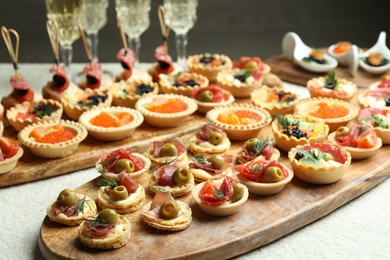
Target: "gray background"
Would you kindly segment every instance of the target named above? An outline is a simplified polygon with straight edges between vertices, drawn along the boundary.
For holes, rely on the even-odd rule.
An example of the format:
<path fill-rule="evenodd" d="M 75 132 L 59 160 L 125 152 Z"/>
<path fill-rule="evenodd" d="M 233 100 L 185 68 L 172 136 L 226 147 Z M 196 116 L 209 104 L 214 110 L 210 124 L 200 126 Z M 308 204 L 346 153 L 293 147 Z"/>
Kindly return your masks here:
<path fill-rule="evenodd" d="M 286 32 L 291 31 L 298 33 L 307 44 L 314 47 L 328 46 L 340 40 L 346 40 L 351 41 L 361 47 L 369 47 L 374 44 L 380 31 L 384 30 L 390 33 L 389 10 L 389 0 L 357 0 L 353 1 L 331 0 L 326 1 L 304 0 L 274 0 L 270 1 L 250 0 L 199 0 L 198 12 L 198 19 L 194 27 L 189 33 L 188 54 L 194 54 L 203 52 L 220 53 L 226 54 L 234 58 L 244 55 L 254 55 L 266 58 L 281 52 L 281 39 Z M 17 30 L 21 36 L 20 62 L 52 62 L 53 57 L 45 26 L 46 14 L 44 0 L 1 0 L 0 7 L 0 24 Z M 110 5 L 108 11 L 108 23 L 100 32 L 99 59 L 105 62 L 115 62 L 115 53 L 122 47 L 118 31 L 115 25 L 115 5 L 114 0 L 110 0 Z M 161 36 L 157 16 L 157 7 L 163 0 L 152 0 L 151 19 L 151 24 L 148 30 L 141 36 L 142 44 L 140 56 L 141 62 L 152 62 L 154 50 L 161 42 Z M 86 58 L 80 38 L 74 44 L 74 62 L 85 62 Z M 1 39 L 0 46 L 0 62 L 9 62 L 10 58 Z M 170 38 L 170 52 L 174 57 L 174 33 Z"/>

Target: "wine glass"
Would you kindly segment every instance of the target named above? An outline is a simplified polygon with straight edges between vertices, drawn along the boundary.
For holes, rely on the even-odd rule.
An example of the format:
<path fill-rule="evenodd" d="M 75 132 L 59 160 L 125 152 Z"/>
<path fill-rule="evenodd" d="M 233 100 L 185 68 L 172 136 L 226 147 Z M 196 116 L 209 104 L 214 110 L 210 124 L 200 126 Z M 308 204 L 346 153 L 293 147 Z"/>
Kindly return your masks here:
<path fill-rule="evenodd" d="M 57 23 L 59 30 L 59 38 L 61 58 L 68 72 L 69 72 L 69 68 L 72 61 L 72 56 L 73 52 L 72 47 L 73 42 L 80 37 L 79 28 L 78 26 L 80 21 L 81 10 L 82 4 L 82 0 L 45 0 L 47 12 L 47 18 L 54 21 Z"/>
<path fill-rule="evenodd" d="M 164 14 L 166 24 L 175 32 L 176 45 L 177 57 L 177 62 L 182 68 L 186 68 L 186 52 L 188 41 L 187 33 L 194 25 L 197 19 L 196 10 L 198 4 L 198 0 L 164 0 L 164 3 L 163 3 L 165 15 Z"/>
<path fill-rule="evenodd" d="M 151 0 L 116 0 L 116 10 L 120 15 L 123 25 L 124 30 L 128 38 L 129 44 L 129 48 L 133 50 L 136 54 L 136 63 L 140 62 L 139 61 L 139 51 L 141 44 L 140 37 L 143 32 L 149 27 L 150 23 L 150 19 L 149 14 L 151 6 Z"/>
<path fill-rule="evenodd" d="M 83 0 L 81 20 L 81 24 L 83 28 L 86 33 L 87 40 L 92 58 L 92 61 L 98 60 L 98 34 L 99 30 L 105 26 L 107 22 L 107 9 L 109 4 L 109 0 Z"/>

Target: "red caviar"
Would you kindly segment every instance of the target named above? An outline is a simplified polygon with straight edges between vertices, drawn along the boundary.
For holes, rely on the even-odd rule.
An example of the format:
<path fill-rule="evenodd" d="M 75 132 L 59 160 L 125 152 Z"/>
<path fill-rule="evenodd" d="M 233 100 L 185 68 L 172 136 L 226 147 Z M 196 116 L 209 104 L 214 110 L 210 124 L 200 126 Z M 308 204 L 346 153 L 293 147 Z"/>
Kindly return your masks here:
<path fill-rule="evenodd" d="M 338 104 L 333 104 L 329 105 L 329 104 L 324 102 L 320 102 L 316 110 L 310 113 L 313 116 L 324 119 L 335 118 L 340 118 L 345 116 L 349 114 L 349 109 L 342 105 Z"/>

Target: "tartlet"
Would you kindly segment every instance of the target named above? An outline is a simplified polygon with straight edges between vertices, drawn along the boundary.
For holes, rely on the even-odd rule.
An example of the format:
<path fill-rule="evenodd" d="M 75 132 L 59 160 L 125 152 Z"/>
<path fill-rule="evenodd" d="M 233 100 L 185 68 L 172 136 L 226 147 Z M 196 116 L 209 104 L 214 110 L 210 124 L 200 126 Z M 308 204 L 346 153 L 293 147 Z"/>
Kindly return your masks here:
<path fill-rule="evenodd" d="M 141 154 L 137 153 L 131 153 L 124 149 L 117 149 L 99 158 L 95 165 L 95 169 L 100 173 L 101 173 L 104 179 L 110 179 L 115 181 L 119 181 L 119 173 L 125 170 L 129 174 L 131 178 L 136 180 L 141 177 L 144 173 L 148 172 L 151 165 L 151 161 L 146 157 Z"/>
<path fill-rule="evenodd" d="M 261 88 L 257 89 L 251 93 L 251 99 L 254 104 L 263 108 L 267 110 L 271 115 L 280 114 L 287 114 L 291 113 L 294 109 L 294 107 L 298 100 L 298 96 L 296 94 L 283 90 L 283 88 L 270 88 L 267 86 L 262 86 Z"/>
<path fill-rule="evenodd" d="M 288 155 L 289 160 L 292 166 L 295 176 L 306 182 L 317 184 L 330 184 L 339 181 L 346 172 L 351 163 L 351 154 L 345 149 L 338 146 L 327 143 L 322 143 L 318 144 L 309 144 L 302 146 L 300 145 L 295 148 L 292 148 Z M 299 153 L 299 157 L 297 157 L 297 153 Z M 302 153 L 303 150 L 306 153 Z M 329 153 L 331 156 L 329 159 Z"/>
<path fill-rule="evenodd" d="M 267 64 L 263 62 L 261 58 L 257 57 L 251 57 L 242 56 L 237 62 L 236 59 L 233 63 L 233 68 L 237 68 L 254 72 L 258 72 L 262 74 L 267 74 L 271 72 L 271 67 Z"/>
<path fill-rule="evenodd" d="M 77 121 L 81 114 L 90 109 L 94 107 L 109 107 L 112 102 L 112 95 L 109 93 L 105 93 L 100 90 L 96 89 L 92 90 L 93 89 L 84 89 L 86 90 L 73 93 L 66 93 L 61 100 L 64 110 L 67 116 L 71 119 Z"/>
<path fill-rule="evenodd" d="M 325 140 L 329 132 L 329 126 L 319 119 L 309 116 L 287 115 L 283 116 L 277 115 L 275 120 L 272 123 L 272 130 L 277 146 L 283 150 L 287 152 L 292 148 L 298 145 L 311 144 L 321 142 Z"/>
<path fill-rule="evenodd" d="M 232 178 L 227 177 L 222 180 L 212 181 L 211 179 L 205 182 L 196 185 L 192 191 L 192 196 L 202 211 L 210 215 L 217 216 L 226 216 L 234 214 L 239 211 L 241 207 L 247 200 L 249 195 L 248 188 L 242 184 L 235 182 Z M 207 193 L 208 189 L 221 195 L 219 199 L 218 203 L 208 201 L 206 197 L 214 195 L 209 192 Z"/>
<path fill-rule="evenodd" d="M 306 85 L 309 91 L 311 97 L 321 97 L 334 98 L 339 99 L 345 101 L 350 101 L 355 95 L 357 91 L 357 87 L 355 83 L 352 82 L 345 79 L 338 79 L 334 71 L 330 73 L 325 77 L 320 77 L 314 78 L 308 81 Z"/>
<path fill-rule="evenodd" d="M 383 144 L 390 144 L 390 109 L 370 108 L 366 108 L 360 110 L 358 117 L 359 122 L 365 122 L 373 126 L 374 130 L 377 134 L 382 140 Z"/>
<path fill-rule="evenodd" d="M 145 198 L 145 191 L 143 187 L 135 181 L 131 179 L 130 175 L 129 175 L 124 171 L 118 175 L 120 181 L 114 181 L 110 180 L 108 181 L 104 179 L 99 182 L 100 187 L 98 191 L 98 204 L 101 209 L 109 208 L 114 210 L 118 213 L 129 213 L 134 212 L 141 208 L 144 202 Z"/>
<path fill-rule="evenodd" d="M 10 171 L 16 167 L 18 161 L 23 154 L 23 150 L 16 142 L 9 138 L 1 136 L 0 139 L 0 174 L 2 174 Z M 2 124 L 0 121 L 0 126 L 2 126 Z"/>
<path fill-rule="evenodd" d="M 214 154 L 215 153 L 219 154 L 225 152 L 229 149 L 231 144 L 229 139 L 224 131 L 216 126 L 210 124 L 206 124 L 190 139 L 189 144 L 190 149 L 193 154 L 202 153 Z"/>
<path fill-rule="evenodd" d="M 253 72 L 245 70 L 234 69 L 232 70 L 225 70 L 218 73 L 217 78 L 217 84 L 222 88 L 230 92 L 233 96 L 238 97 L 249 97 L 254 90 L 258 88 L 262 85 L 262 81 L 263 79 L 262 74 L 256 74 Z"/>
<path fill-rule="evenodd" d="M 192 160 L 189 164 L 189 169 L 194 178 L 197 182 L 201 182 L 205 181 L 209 179 L 213 180 L 217 180 L 225 177 L 226 176 L 231 176 L 232 174 L 231 168 L 233 164 L 233 155 L 222 155 L 218 154 L 216 155 L 202 155 L 194 156 Z"/>
<path fill-rule="evenodd" d="M 114 84 L 113 83 L 109 89 L 109 93 L 111 93 L 113 97 L 112 104 L 115 106 L 134 108 L 136 103 L 140 98 L 144 96 L 157 95 L 159 90 L 158 84 L 151 81 L 142 80 L 138 80 L 124 81 L 122 80 Z"/>
<path fill-rule="evenodd" d="M 371 90 L 382 89 L 390 88 L 390 75 L 387 75 L 383 77 L 381 81 L 378 81 L 373 83 L 369 85 L 369 89 Z"/>
<path fill-rule="evenodd" d="M 212 109 L 218 106 L 227 105 L 233 103 L 235 100 L 233 95 L 229 92 L 215 85 L 211 85 L 207 87 L 195 90 L 192 95 L 193 100 L 194 99 L 198 106 L 198 111 L 202 113 L 206 113 Z"/>
<path fill-rule="evenodd" d="M 192 211 L 190 207 L 185 203 L 174 199 L 169 192 L 157 191 L 152 201 L 145 205 L 141 214 L 141 219 L 148 225 L 152 227 L 160 230 L 169 231 L 178 231 L 186 229 L 191 224 L 192 218 Z M 166 208 L 170 208 L 170 211 L 166 210 Z"/>
<path fill-rule="evenodd" d="M 372 90 L 368 90 L 362 93 L 358 96 L 358 102 L 360 107 L 363 108 L 371 107 L 374 108 L 385 108 L 389 109 L 390 107 L 390 88 L 379 88 Z"/>
<path fill-rule="evenodd" d="M 237 154 L 236 159 L 237 164 L 242 164 L 254 160 L 259 160 L 261 156 L 264 161 L 273 160 L 278 160 L 280 156 L 280 151 L 273 147 L 272 139 L 268 138 L 251 138 L 246 141 L 241 149 Z"/>
<path fill-rule="evenodd" d="M 179 161 L 183 164 L 187 163 L 188 159 L 186 149 L 180 139 L 176 138 L 176 139 L 164 141 L 155 141 L 151 144 L 149 148 L 144 154 L 147 158 L 149 158 L 153 164 L 157 167 L 170 162 Z"/>
<path fill-rule="evenodd" d="M 34 123 L 24 128 L 18 135 L 18 137 L 21 143 L 29 148 L 34 155 L 45 158 L 51 158 L 64 157 L 74 152 L 78 147 L 79 143 L 87 137 L 87 130 L 81 124 L 67 120 L 62 120 L 59 122 L 53 122 L 51 121 Z"/>
<path fill-rule="evenodd" d="M 261 160 L 257 161 L 256 159 L 247 163 L 236 166 L 235 169 L 237 172 L 237 176 L 240 182 L 248 188 L 250 192 L 259 195 L 270 195 L 275 194 L 281 192 L 284 188 L 292 179 L 294 175 L 292 171 L 287 167 L 280 163 L 273 160 L 265 162 Z"/>
<path fill-rule="evenodd" d="M 79 238 L 82 244 L 86 245 L 87 247 L 101 249 L 114 249 L 119 248 L 127 244 L 131 236 L 131 224 L 129 220 L 124 216 L 116 213 L 115 210 L 109 209 L 104 209 L 94 218 L 88 219 L 81 223 L 78 228 Z"/>
<path fill-rule="evenodd" d="M 189 56 L 187 60 L 187 65 L 189 72 L 197 73 L 202 75 L 209 79 L 210 83 L 217 83 L 217 76 L 219 72 L 232 68 L 233 64 L 230 58 L 224 55 L 214 54 L 204 53 L 206 54 L 201 54 L 197 55 Z"/>
<path fill-rule="evenodd" d="M 123 139 L 128 137 L 132 135 L 136 128 L 141 125 L 143 121 L 143 117 L 141 113 L 135 110 L 130 108 L 120 107 L 97 107 L 85 112 L 79 117 L 79 121 L 87 130 L 89 134 L 99 140 L 108 141 L 114 141 Z"/>
<path fill-rule="evenodd" d="M 265 110 L 251 105 L 245 104 L 231 104 L 229 105 L 221 106 L 213 109 L 206 113 L 206 117 L 211 123 L 224 130 L 228 136 L 232 140 L 246 140 L 250 138 L 256 137 L 264 126 L 268 125 L 272 120 L 270 114 Z"/>
<path fill-rule="evenodd" d="M 160 77 L 159 83 L 162 93 L 169 94 L 176 94 L 185 96 L 190 97 L 194 91 L 198 89 L 207 87 L 210 81 L 205 77 L 201 75 L 196 73 L 191 73 L 185 72 L 174 75 L 166 75 L 162 74 Z"/>
<path fill-rule="evenodd" d="M 145 120 L 148 124 L 152 126 L 165 128 L 166 127 L 173 127 L 182 124 L 186 118 L 197 110 L 197 106 L 195 102 L 191 99 L 182 95 L 168 94 L 159 95 L 140 98 L 135 105 L 135 108 L 143 115 Z"/>
<path fill-rule="evenodd" d="M 62 91 L 58 91 L 53 85 L 52 81 L 49 81 L 42 89 L 42 94 L 43 98 L 48 99 L 52 99 L 60 102 L 62 98 L 63 97 L 67 94 L 75 93 L 81 91 L 81 89 L 75 84 L 71 82 L 70 82 L 68 87 L 66 90 Z"/>
<path fill-rule="evenodd" d="M 335 145 L 338 145 L 345 148 L 351 155 L 353 159 L 364 159 L 373 156 L 378 149 L 382 146 L 382 140 L 378 137 L 376 133 L 370 125 L 364 124 L 352 124 L 348 127 L 342 127 L 338 128 L 336 132 L 329 134 L 328 140 Z"/>
<path fill-rule="evenodd" d="M 194 181 L 194 176 L 190 172 L 187 166 L 179 161 L 176 162 L 168 163 L 161 166 L 154 171 L 152 176 L 149 182 L 149 191 L 156 193 L 157 190 L 170 192 L 173 197 L 181 196 L 191 191 L 195 184 Z"/>
<path fill-rule="evenodd" d="M 87 196 L 82 194 L 78 194 L 71 190 L 66 189 L 61 192 L 56 200 L 52 202 L 50 206 L 47 209 L 47 215 L 52 221 L 66 225 L 71 226 L 76 226 L 86 219 L 96 214 L 96 205 L 94 200 Z"/>
<path fill-rule="evenodd" d="M 341 100 L 328 98 L 311 98 L 309 99 L 303 100 L 297 103 L 295 107 L 295 113 L 304 116 L 309 115 L 318 118 L 322 119 L 329 127 L 330 132 L 336 130 L 340 126 L 346 125 L 349 120 L 355 119 L 358 113 L 358 108 L 351 104 Z"/>
<path fill-rule="evenodd" d="M 15 130 L 20 131 L 25 127 L 33 123 L 44 121 L 50 121 L 59 122 L 61 119 L 63 111 L 62 105 L 57 101 L 50 99 L 43 99 L 36 102 L 24 102 L 15 106 L 11 108 L 6 111 L 6 116 L 9 122 Z"/>

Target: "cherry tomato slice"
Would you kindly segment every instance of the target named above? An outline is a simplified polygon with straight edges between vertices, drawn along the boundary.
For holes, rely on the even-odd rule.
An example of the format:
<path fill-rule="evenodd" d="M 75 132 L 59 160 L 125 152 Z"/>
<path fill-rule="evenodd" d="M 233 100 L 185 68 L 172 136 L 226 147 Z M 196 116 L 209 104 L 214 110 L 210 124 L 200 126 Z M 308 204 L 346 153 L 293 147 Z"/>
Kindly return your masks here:
<path fill-rule="evenodd" d="M 357 147 L 360 148 L 371 148 L 375 146 L 377 142 L 377 135 L 375 131 L 371 130 L 366 132 L 365 132 L 358 137 L 356 141 L 357 143 Z"/>

